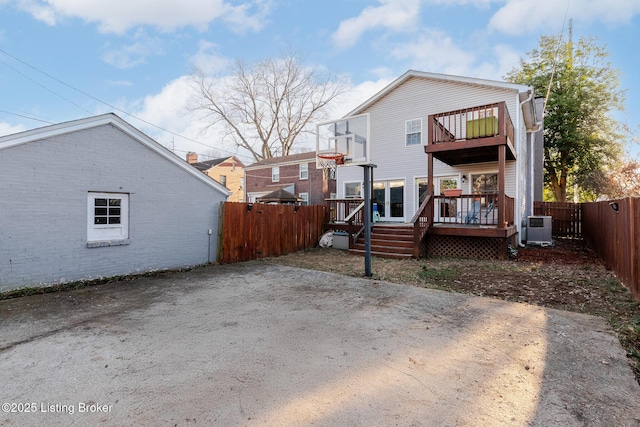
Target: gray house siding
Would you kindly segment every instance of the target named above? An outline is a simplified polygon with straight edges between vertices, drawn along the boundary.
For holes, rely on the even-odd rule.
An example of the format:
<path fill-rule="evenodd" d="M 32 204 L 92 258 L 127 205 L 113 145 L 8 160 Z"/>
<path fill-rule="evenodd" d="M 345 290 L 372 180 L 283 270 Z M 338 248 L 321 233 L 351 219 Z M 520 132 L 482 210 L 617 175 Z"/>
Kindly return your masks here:
<path fill-rule="evenodd" d="M 403 179 L 405 183 L 404 199 L 405 215 L 400 220 L 408 221 L 419 208 L 419 203 L 415 186 L 415 179 L 419 177 L 427 178 L 427 155 L 423 152 L 426 144 L 429 115 L 449 111 L 505 101 L 515 128 L 516 149 L 521 149 L 526 140 L 522 114 L 519 110 L 518 94 L 516 90 L 447 81 L 442 81 L 412 77 L 398 86 L 374 103 L 356 111 L 357 114 L 370 113 L 370 161 L 378 166 L 374 171 L 374 180 L 392 180 Z M 474 173 L 498 172 L 498 162 L 471 164 L 451 167 L 435 159 L 433 172 L 435 177 L 468 175 Z M 363 178 L 362 167 L 340 167 L 337 172 L 338 184 L 337 192 L 339 197 L 344 197 L 344 182 L 361 182 Z M 505 173 L 505 191 L 510 197 L 519 198 L 521 191 L 517 181 L 517 162 L 507 162 Z M 405 142 L 405 121 L 422 118 L 422 144 L 407 146 Z M 467 194 L 471 189 L 471 183 L 469 179 L 462 186 Z"/>
<path fill-rule="evenodd" d="M 226 200 L 225 194 L 148 147 L 117 127 L 107 124 L 0 149 L 0 291 L 27 286 L 34 286 L 167 269 L 203 264 L 216 259 L 219 202 Z M 123 193 L 129 195 L 128 242 L 117 246 L 88 247 L 88 192 Z"/>

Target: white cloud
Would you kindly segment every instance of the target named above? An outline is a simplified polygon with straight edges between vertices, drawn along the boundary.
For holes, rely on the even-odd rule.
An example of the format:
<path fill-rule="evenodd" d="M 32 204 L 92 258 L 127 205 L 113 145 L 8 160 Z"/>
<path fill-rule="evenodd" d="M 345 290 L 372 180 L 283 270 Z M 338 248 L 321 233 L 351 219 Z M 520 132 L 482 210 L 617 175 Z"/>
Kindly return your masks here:
<path fill-rule="evenodd" d="M 19 0 L 18 7 L 49 25 L 54 25 L 65 16 L 79 18 L 87 22 L 98 22 L 101 31 L 121 34 L 136 26 L 147 25 L 169 32 L 181 27 L 190 26 L 203 30 L 216 19 L 222 19 L 232 24 L 235 31 L 251 30 L 256 31 L 260 29 L 263 16 L 270 10 L 270 2 L 263 0 L 253 0 L 237 5 L 232 5 L 222 0 L 112 0 L 106 1 L 90 0 Z"/>
<path fill-rule="evenodd" d="M 163 45 L 160 39 L 148 36 L 144 31 L 140 29 L 133 35 L 134 43 L 114 49 L 108 49 L 102 56 L 103 60 L 107 63 L 121 69 L 131 68 L 145 63 L 148 56 L 155 55 L 160 55 L 164 53 Z"/>
<path fill-rule="evenodd" d="M 26 129 L 24 126 L 20 125 L 12 125 L 7 123 L 1 122 L 0 123 L 0 136 L 10 135 L 24 131 Z"/>
<path fill-rule="evenodd" d="M 462 43 L 456 41 L 445 33 L 437 30 L 425 30 L 415 39 L 409 42 L 396 44 L 391 50 L 391 55 L 398 60 L 408 61 L 412 69 L 446 74 L 499 80 L 519 62 L 520 56 L 519 52 L 510 46 L 503 44 L 493 45 L 486 45 L 481 42 L 472 42 L 466 41 Z M 483 40 L 483 36 L 475 33 L 472 38 Z"/>
<path fill-rule="evenodd" d="M 153 126 L 126 116 L 122 117 L 169 149 L 175 148 L 175 153 L 184 158 L 186 151 L 192 151 L 204 155 L 214 149 L 220 156 L 237 154 L 237 148 L 231 143 L 223 141 L 220 129 L 216 128 L 205 130 L 206 124 L 200 117 L 201 112 L 190 112 L 188 108 L 194 93 L 192 87 L 191 76 L 182 76 L 164 86 L 159 93 L 147 96 L 143 99 L 122 107 L 126 111 L 133 111 L 133 115 L 157 126 Z M 240 153 L 241 159 L 251 163 L 251 159 L 247 157 L 246 153 Z M 167 133 L 158 127 L 171 131 Z"/>
<path fill-rule="evenodd" d="M 397 32 L 414 31 L 417 25 L 420 13 L 420 0 L 379 0 L 380 6 L 368 6 L 356 17 L 350 18 L 341 22 L 337 30 L 332 36 L 334 43 L 340 48 L 347 48 L 356 44 L 358 40 L 366 31 L 378 28 L 381 28 Z"/>
<path fill-rule="evenodd" d="M 598 0 L 546 1 L 524 0 L 510 0 L 493 15 L 488 26 L 490 30 L 496 30 L 511 35 L 521 35 L 533 32 L 546 32 L 550 30 L 559 32 L 562 28 L 565 17 L 574 19 L 588 25 L 597 22 L 613 25 L 621 25 L 628 24 L 634 16 L 640 12 L 640 0 L 610 0 L 606 1 Z"/>
<path fill-rule="evenodd" d="M 392 50 L 391 54 L 394 58 L 404 60 L 408 59 L 412 61 L 411 67 L 415 69 L 449 74 L 464 75 L 467 70 L 471 69 L 476 59 L 475 55 L 473 51 L 467 51 L 457 46 L 451 37 L 440 31 L 434 30 L 426 30 L 417 38 L 409 42 L 396 45 Z"/>
<path fill-rule="evenodd" d="M 218 45 L 214 43 L 204 40 L 200 40 L 198 44 L 198 52 L 189 59 L 189 61 L 193 66 L 193 67 L 204 71 L 206 75 L 215 75 L 219 72 L 227 68 L 233 61 L 221 55 L 218 51 Z"/>

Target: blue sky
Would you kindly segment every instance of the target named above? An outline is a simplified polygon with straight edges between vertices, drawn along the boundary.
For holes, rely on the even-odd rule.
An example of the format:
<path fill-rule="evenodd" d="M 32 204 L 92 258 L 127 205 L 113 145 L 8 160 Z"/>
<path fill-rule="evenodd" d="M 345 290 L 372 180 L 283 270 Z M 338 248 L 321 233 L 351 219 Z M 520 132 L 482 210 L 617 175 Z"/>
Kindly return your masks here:
<path fill-rule="evenodd" d="M 333 107 L 332 114 L 337 119 L 409 69 L 500 80 L 536 45 L 540 35 L 567 34 L 568 18 L 573 18 L 573 37 L 593 35 L 610 50 L 612 64 L 622 72 L 621 87 L 627 91 L 626 113 L 615 116 L 637 131 L 640 123 L 640 79 L 636 76 L 640 67 L 640 0 L 327 0 L 323 1 L 267 0 L 0 0 L 0 135 L 112 111 L 139 128 L 182 157 L 190 150 L 206 156 L 214 147 L 218 155 L 236 154 L 236 148 L 220 141 L 214 131 L 203 133 L 204 124 L 185 108 L 191 96 L 190 76 L 195 66 L 224 79 L 229 65 L 239 58 L 249 63 L 294 50 L 306 56 L 306 62 L 347 76 L 352 90 Z M 630 149 L 634 156 L 640 151 L 637 143 Z M 240 152 L 241 160 L 251 163 L 252 159 Z"/>

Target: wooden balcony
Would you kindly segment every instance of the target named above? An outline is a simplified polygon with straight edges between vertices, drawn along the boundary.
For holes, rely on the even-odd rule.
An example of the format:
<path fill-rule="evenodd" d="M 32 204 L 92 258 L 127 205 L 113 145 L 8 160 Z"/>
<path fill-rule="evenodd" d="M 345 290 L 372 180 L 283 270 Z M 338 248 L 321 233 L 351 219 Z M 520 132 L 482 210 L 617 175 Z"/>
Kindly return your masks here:
<path fill-rule="evenodd" d="M 516 160 L 516 154 L 514 144 L 514 128 L 505 103 L 501 102 L 464 109 L 429 115 L 428 122 L 427 144 L 424 149 L 426 153 L 451 166 L 465 164 L 498 161 L 499 157 L 499 147 L 506 146 L 506 160 Z"/>

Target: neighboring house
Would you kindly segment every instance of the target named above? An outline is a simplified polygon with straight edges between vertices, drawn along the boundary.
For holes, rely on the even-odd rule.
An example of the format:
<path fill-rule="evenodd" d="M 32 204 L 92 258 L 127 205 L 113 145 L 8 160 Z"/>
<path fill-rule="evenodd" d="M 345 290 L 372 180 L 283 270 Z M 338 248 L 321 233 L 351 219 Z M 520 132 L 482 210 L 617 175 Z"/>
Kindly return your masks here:
<path fill-rule="evenodd" d="M 221 158 L 199 162 L 197 154 L 193 152 L 188 152 L 186 158 L 187 162 L 217 181 L 227 188 L 231 192 L 228 201 L 233 202 L 243 202 L 245 198 L 244 187 L 244 169 L 245 165 L 235 156 Z"/>
<path fill-rule="evenodd" d="M 442 245 L 455 249 L 463 243 L 458 237 L 499 238 L 513 245 L 523 219 L 533 214 L 533 201 L 542 197 L 543 176 L 542 167 L 542 109 L 535 98 L 532 87 L 504 82 L 413 71 L 409 71 L 345 116 L 369 115 L 369 162 L 375 165 L 372 193 L 381 222 L 409 223 L 422 213 L 429 223 L 428 235 L 430 243 L 446 239 Z M 342 166 L 337 169 L 337 198 L 362 197 L 363 168 L 356 166 Z M 443 194 L 446 189 L 459 189 L 458 194 L 447 192 L 448 198 Z M 423 211 L 421 205 L 428 195 L 432 196 Z"/>
<path fill-rule="evenodd" d="M 227 189 L 199 171 L 114 114 L 105 114 L 0 137 L 0 291 L 27 286 L 39 286 L 197 265 L 216 260 L 219 206 L 228 196 Z"/>
<path fill-rule="evenodd" d="M 303 199 L 303 204 L 314 205 L 323 204 L 326 199 L 335 196 L 336 181 L 335 177 L 316 167 L 316 151 L 265 159 L 245 167 L 245 180 L 248 202 L 255 202 L 257 198 L 264 196 L 276 190 L 284 190 Z"/>

